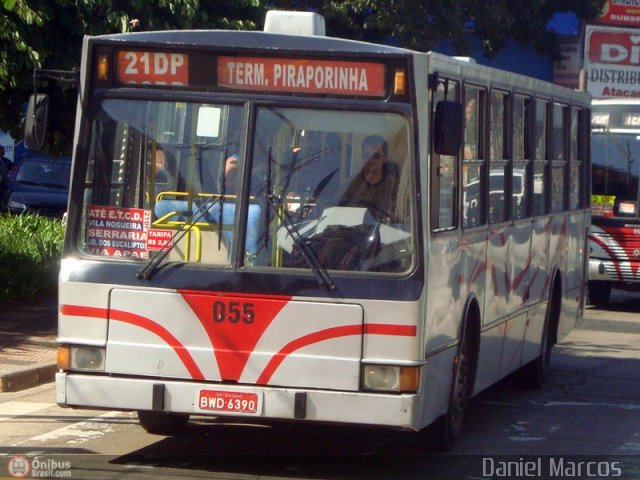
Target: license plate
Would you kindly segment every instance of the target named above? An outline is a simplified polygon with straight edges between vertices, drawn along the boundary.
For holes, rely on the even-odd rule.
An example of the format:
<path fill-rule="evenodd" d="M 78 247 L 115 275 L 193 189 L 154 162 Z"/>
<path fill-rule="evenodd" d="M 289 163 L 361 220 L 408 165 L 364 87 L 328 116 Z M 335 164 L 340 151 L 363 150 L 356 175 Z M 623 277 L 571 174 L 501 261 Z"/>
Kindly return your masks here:
<path fill-rule="evenodd" d="M 205 390 L 201 390 L 199 394 L 198 403 L 198 407 L 202 410 L 230 413 L 253 414 L 258 414 L 260 405 L 260 397 L 257 393 L 249 392 L 225 391 Z"/>

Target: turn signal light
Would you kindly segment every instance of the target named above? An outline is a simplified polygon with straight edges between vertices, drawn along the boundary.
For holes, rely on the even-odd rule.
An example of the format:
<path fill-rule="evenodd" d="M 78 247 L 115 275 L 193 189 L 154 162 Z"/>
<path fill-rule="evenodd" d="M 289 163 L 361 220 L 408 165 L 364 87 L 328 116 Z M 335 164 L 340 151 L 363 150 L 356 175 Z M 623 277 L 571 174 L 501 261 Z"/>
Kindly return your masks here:
<path fill-rule="evenodd" d="M 420 367 L 414 366 L 399 366 L 377 365 L 365 365 L 363 368 L 363 384 L 366 390 L 410 393 L 417 392 L 419 388 L 420 378 Z"/>
<path fill-rule="evenodd" d="M 68 370 L 70 367 L 70 346 L 60 345 L 57 351 L 57 365 L 58 369 L 64 370 Z"/>
<path fill-rule="evenodd" d="M 98 56 L 97 65 L 97 76 L 98 80 L 108 80 L 109 76 L 109 58 L 107 54 L 102 54 Z"/>
<path fill-rule="evenodd" d="M 404 69 L 395 69 L 394 86 L 394 94 L 398 96 L 405 95 L 406 93 L 406 75 Z"/>
<path fill-rule="evenodd" d="M 420 381 L 420 369 L 417 367 L 400 367 L 400 391 L 405 392 L 416 392 L 418 389 Z"/>

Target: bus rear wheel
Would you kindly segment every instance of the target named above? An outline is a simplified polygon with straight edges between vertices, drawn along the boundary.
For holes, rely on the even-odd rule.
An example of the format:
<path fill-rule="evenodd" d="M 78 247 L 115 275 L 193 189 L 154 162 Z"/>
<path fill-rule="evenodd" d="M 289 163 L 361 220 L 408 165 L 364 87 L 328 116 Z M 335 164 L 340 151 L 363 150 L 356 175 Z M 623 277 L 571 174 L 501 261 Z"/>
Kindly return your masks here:
<path fill-rule="evenodd" d="M 470 336 L 465 334 L 454 361 L 454 367 L 453 378 L 449 402 L 448 411 L 441 417 L 437 420 L 436 431 L 436 449 L 443 451 L 448 451 L 452 449 L 460 437 L 462 432 L 465 414 L 468 408 L 472 394 L 474 376 L 473 359 L 473 348 Z"/>
<path fill-rule="evenodd" d="M 184 431 L 189 419 L 189 415 L 163 412 L 143 411 L 137 411 L 140 424 L 148 433 L 152 434 L 168 436 L 178 435 Z"/>
<path fill-rule="evenodd" d="M 549 374 L 550 366 L 550 357 L 553 344 L 549 330 L 549 325 L 547 324 L 544 329 L 541 344 L 541 349 L 540 356 L 528 364 L 524 366 L 520 373 L 521 375 L 521 383 L 525 388 L 534 389 L 539 389 L 545 384 Z"/>
<path fill-rule="evenodd" d="M 542 387 L 546 382 L 549 376 L 550 369 L 552 348 L 555 343 L 555 329 L 557 328 L 560 311 L 560 298 L 558 293 L 555 293 L 548 303 L 545 319 L 544 328 L 542 335 L 540 350 L 540 355 L 521 369 L 520 374 L 521 383 L 525 388 L 538 389 Z"/>

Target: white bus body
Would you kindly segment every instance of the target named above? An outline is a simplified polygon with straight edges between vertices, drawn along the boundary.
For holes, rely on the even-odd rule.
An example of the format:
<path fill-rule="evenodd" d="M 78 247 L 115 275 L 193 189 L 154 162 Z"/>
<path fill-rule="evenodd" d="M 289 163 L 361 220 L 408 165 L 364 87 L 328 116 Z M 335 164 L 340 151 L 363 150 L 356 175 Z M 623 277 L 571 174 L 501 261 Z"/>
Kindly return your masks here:
<path fill-rule="evenodd" d="M 60 371 L 55 379 L 60 406 L 140 411 L 141 424 L 152 433 L 171 433 L 183 427 L 190 415 L 245 416 L 257 419 L 375 425 L 419 431 L 439 418 L 444 446 L 455 442 L 470 397 L 520 368 L 534 385 L 544 381 L 551 348 L 582 317 L 588 223 L 588 151 L 571 136 L 588 141 L 588 94 L 440 55 L 337 39 L 256 32 L 143 32 L 84 39 L 71 197 L 59 294 Z M 382 134 L 388 142 L 386 173 L 395 176 L 394 194 L 380 213 L 373 204 L 345 204 L 340 196 L 367 160 L 362 153 L 371 134 Z M 462 132 L 462 103 L 473 87 L 481 106 L 475 156 L 462 160 L 462 144 L 450 139 Z M 236 152 L 242 169 L 234 193 L 221 180 L 225 157 Z M 467 218 L 471 171 L 480 173 L 473 224 Z M 486 185 L 489 171 L 502 170 L 500 187 L 490 196 Z M 159 180 L 160 164 L 152 160 L 162 147 L 170 174 Z M 542 138 L 544 155 L 536 158 L 535 140 Z M 544 122 L 536 123 L 536 104 L 544 111 Z"/>

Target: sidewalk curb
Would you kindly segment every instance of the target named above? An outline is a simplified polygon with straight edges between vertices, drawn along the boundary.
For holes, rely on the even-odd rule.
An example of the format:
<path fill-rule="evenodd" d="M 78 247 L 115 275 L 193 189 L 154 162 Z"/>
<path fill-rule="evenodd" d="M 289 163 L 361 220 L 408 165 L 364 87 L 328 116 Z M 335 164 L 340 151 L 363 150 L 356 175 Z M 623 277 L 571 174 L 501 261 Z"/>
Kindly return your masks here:
<path fill-rule="evenodd" d="M 41 364 L 39 365 L 34 365 L 24 369 L 0 375 L 0 392 L 14 392 L 54 381 L 57 370 L 57 364 Z"/>

